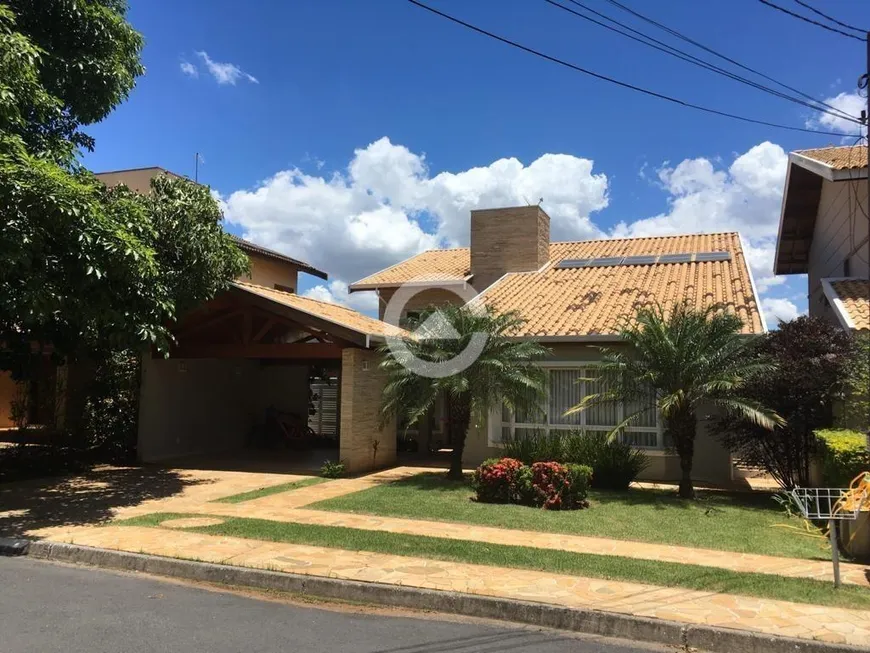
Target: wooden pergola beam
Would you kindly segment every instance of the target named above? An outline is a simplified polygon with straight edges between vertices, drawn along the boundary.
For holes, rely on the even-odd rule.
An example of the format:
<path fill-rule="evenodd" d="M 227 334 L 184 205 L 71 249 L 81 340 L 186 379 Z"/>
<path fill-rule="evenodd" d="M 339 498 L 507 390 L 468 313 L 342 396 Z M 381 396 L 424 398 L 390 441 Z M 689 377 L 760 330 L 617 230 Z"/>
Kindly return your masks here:
<path fill-rule="evenodd" d="M 340 359 L 342 354 L 342 347 L 333 343 L 294 343 L 290 344 L 276 343 L 251 343 L 247 344 L 195 344 L 183 345 L 171 351 L 171 358 L 262 358 L 285 359 Z"/>

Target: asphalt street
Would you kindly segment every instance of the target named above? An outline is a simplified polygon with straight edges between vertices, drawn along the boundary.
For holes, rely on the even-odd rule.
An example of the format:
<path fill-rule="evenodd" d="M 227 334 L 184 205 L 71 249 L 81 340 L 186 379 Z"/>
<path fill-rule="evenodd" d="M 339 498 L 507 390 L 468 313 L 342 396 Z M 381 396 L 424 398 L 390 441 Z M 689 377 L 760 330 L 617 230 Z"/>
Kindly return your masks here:
<path fill-rule="evenodd" d="M 495 653 L 505 651 L 529 653 L 661 653 L 662 648 L 495 623 L 403 613 L 399 615 L 350 606 L 316 606 L 278 598 L 245 595 L 177 583 L 151 577 L 49 563 L 31 559 L 0 557 L 0 653 L 138 653 L 142 652 L 227 653 L 303 652 L 310 653 Z"/>

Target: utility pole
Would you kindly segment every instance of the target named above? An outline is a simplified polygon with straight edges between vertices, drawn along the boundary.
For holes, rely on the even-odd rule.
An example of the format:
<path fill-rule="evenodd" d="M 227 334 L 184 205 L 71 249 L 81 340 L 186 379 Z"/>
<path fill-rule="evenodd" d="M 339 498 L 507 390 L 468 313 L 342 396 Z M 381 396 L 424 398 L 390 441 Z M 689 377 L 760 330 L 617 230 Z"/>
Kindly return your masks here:
<path fill-rule="evenodd" d="M 200 156 L 198 152 L 196 152 L 195 155 L 195 180 L 194 178 L 195 183 L 198 183 L 198 170 L 200 158 Z M 868 51 L 868 57 L 870 57 L 870 51 Z"/>

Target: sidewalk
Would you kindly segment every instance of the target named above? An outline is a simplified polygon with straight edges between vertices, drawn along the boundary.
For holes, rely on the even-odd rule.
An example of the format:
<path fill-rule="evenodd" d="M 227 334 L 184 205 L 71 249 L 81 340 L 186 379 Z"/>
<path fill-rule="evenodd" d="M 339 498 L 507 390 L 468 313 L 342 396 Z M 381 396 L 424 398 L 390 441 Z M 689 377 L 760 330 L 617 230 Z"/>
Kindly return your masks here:
<path fill-rule="evenodd" d="M 598 580 L 541 572 L 448 562 L 419 558 L 258 541 L 231 537 L 212 536 L 160 528 L 146 528 L 127 526 L 108 526 L 101 528 L 80 528 L 67 532 L 65 537 L 56 540 L 94 547 L 343 579 L 467 593 L 552 604 L 565 607 L 593 609 L 682 622 L 743 629 L 772 635 L 806 638 L 835 643 L 866 645 L 870 638 L 870 612 L 792 603 L 623 582 Z M 178 527 L 196 525 L 186 519 Z"/>

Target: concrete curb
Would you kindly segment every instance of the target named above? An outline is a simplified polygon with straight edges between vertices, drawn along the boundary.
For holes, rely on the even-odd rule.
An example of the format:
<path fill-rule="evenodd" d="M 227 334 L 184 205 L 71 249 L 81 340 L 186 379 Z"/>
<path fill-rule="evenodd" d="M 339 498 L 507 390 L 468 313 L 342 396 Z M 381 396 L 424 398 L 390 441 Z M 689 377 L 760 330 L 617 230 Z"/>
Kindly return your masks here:
<path fill-rule="evenodd" d="M 712 653 L 856 653 L 867 649 L 818 641 L 772 636 L 734 629 L 702 626 L 589 609 L 565 608 L 547 604 L 460 593 L 296 574 L 201 562 L 45 541 L 30 542 L 28 556 L 35 558 L 207 582 L 283 591 L 310 596 L 399 607 L 507 621 L 603 636 L 669 645 L 684 650 L 698 649 Z"/>

